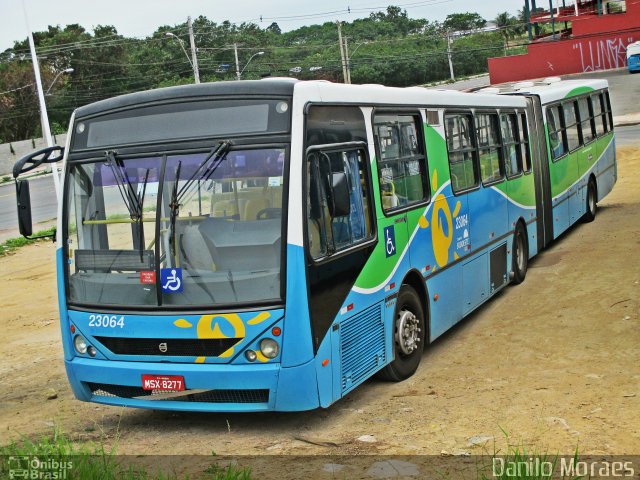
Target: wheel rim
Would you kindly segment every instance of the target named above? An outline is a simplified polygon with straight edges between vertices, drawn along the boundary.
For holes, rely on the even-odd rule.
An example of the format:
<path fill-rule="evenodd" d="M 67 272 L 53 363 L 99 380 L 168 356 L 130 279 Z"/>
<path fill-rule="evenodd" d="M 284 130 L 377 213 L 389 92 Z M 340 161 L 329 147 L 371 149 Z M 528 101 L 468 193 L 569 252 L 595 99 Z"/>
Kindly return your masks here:
<path fill-rule="evenodd" d="M 397 319 L 395 339 L 401 353 L 405 355 L 410 355 L 417 349 L 420 342 L 420 334 L 421 332 L 419 319 L 414 313 L 409 310 L 404 309 L 400 311 Z"/>
<path fill-rule="evenodd" d="M 590 185 L 588 198 L 589 208 L 590 213 L 593 214 L 595 211 L 595 200 L 594 189 Z"/>
<path fill-rule="evenodd" d="M 516 249 L 517 247 L 516 258 L 517 266 L 519 271 L 522 272 L 524 268 L 525 263 L 524 246 L 524 242 L 523 237 L 521 232 L 518 232 L 516 239 Z"/>

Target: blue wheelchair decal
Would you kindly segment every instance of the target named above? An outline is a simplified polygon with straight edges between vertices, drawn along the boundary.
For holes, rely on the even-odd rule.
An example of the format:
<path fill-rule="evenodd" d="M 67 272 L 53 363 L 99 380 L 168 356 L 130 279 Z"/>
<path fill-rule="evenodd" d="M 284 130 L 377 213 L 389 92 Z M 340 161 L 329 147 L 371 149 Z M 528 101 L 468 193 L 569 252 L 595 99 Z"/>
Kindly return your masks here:
<path fill-rule="evenodd" d="M 396 254 L 395 233 L 393 225 L 384 228 L 384 236 L 386 257 L 390 257 Z"/>
<path fill-rule="evenodd" d="M 181 268 L 174 267 L 170 268 L 161 268 L 160 271 L 162 293 L 174 293 L 183 291 L 182 270 Z"/>

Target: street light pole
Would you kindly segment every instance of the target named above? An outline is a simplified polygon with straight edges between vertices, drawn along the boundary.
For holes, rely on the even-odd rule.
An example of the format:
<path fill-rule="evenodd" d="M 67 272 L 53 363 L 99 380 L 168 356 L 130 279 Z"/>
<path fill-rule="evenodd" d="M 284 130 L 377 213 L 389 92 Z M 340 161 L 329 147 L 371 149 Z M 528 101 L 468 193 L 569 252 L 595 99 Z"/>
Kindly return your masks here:
<path fill-rule="evenodd" d="M 351 84 L 351 60 L 357 51 L 361 46 L 370 43 L 367 41 L 363 42 L 357 45 L 355 49 L 349 55 L 348 49 L 347 38 L 345 35 L 344 40 L 344 44 L 346 56 L 347 72 L 348 83 Z"/>
<path fill-rule="evenodd" d="M 200 83 L 198 67 L 197 64 L 197 59 L 195 51 L 195 43 L 193 46 L 193 56 L 196 61 L 196 63 L 192 62 L 192 61 L 184 46 L 183 40 L 171 32 L 165 32 L 165 36 L 174 38 L 178 41 L 181 48 L 193 70 L 194 74 L 194 83 L 198 84 Z"/>
<path fill-rule="evenodd" d="M 241 74 L 239 66 L 238 52 L 237 43 L 233 44 L 235 59 L 236 73 L 237 81 L 241 80 Z"/>
<path fill-rule="evenodd" d="M 71 73 L 74 72 L 74 68 L 68 68 L 66 69 L 61 71 L 55 76 L 53 80 L 44 94 L 46 96 L 50 95 L 49 94 L 49 93 L 60 76 L 67 73 Z"/>
<path fill-rule="evenodd" d="M 53 140 L 51 135 L 42 84 L 39 65 L 37 58 L 33 36 L 28 22 L 28 18 L 24 1 L 22 3 L 28 34 L 28 39 L 33 66 L 40 109 L 41 124 L 42 132 L 48 147 L 53 146 Z M 57 163 L 53 163 L 51 166 L 53 177 L 56 198 L 59 198 L 60 184 L 60 180 L 58 174 Z"/>
<path fill-rule="evenodd" d="M 257 56 L 264 55 L 265 52 L 263 51 L 259 51 L 252 55 L 247 62 L 244 67 L 238 74 L 238 80 L 240 80 L 243 73 L 251 61 Z"/>

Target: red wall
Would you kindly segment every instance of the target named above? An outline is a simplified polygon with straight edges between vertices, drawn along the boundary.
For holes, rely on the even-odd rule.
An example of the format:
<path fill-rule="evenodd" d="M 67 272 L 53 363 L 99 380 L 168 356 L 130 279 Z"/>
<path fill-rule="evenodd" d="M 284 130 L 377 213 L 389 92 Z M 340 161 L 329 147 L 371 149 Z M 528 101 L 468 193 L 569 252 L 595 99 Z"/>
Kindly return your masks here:
<path fill-rule="evenodd" d="M 522 55 L 492 58 L 488 60 L 491 84 L 575 73 L 579 73 L 625 67 L 626 63 L 626 46 L 630 43 L 640 40 L 640 2 L 632 3 L 627 0 L 627 13 L 580 19 L 573 22 L 573 37 L 567 40 L 533 43 L 528 46 L 528 53 Z"/>

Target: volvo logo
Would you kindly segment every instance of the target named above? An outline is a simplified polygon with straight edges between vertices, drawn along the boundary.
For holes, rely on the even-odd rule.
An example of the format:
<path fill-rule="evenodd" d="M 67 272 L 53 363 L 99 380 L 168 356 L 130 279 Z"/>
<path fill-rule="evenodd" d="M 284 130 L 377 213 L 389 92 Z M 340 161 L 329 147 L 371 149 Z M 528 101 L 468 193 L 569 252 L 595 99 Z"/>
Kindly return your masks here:
<path fill-rule="evenodd" d="M 160 343 L 158 347 L 161 353 L 166 353 L 168 349 L 168 346 L 166 342 L 162 342 L 164 343 Z"/>

